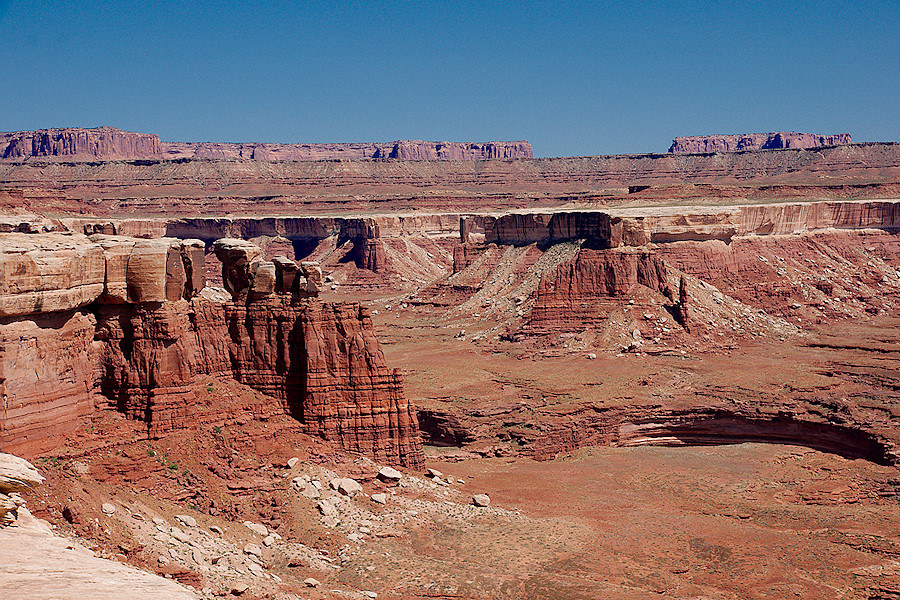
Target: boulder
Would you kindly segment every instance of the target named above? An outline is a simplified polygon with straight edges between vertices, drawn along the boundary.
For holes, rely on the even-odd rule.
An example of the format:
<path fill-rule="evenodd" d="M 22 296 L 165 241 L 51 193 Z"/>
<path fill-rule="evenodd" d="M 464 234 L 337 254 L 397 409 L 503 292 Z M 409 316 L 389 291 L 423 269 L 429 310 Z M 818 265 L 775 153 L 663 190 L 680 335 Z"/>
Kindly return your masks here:
<path fill-rule="evenodd" d="M 395 482 L 399 481 L 403 477 L 402 473 L 395 469 L 391 467 L 384 467 L 378 471 L 377 477 L 381 480 L 387 482 Z"/>
<path fill-rule="evenodd" d="M 303 496 L 309 499 L 315 499 L 321 496 L 320 491 L 316 486 L 315 487 L 312 483 L 308 483 L 302 488 L 301 493 Z"/>
<path fill-rule="evenodd" d="M 244 521 L 243 524 L 249 529 L 255 533 L 259 535 L 264 537 L 269 535 L 269 531 L 265 525 L 260 524 L 248 521 Z"/>
<path fill-rule="evenodd" d="M 0 493 L 8 494 L 15 492 L 23 492 L 42 483 L 44 479 L 32 464 L 22 458 L 6 453 L 0 453 Z"/>
<path fill-rule="evenodd" d="M 474 506 L 481 507 L 486 507 L 490 505 L 490 497 L 486 494 L 477 494 L 472 497 L 472 502 Z"/>
<path fill-rule="evenodd" d="M 349 478 L 342 478 L 338 487 L 338 491 L 343 495 L 351 497 L 356 495 L 362 492 L 362 486 L 356 480 Z"/>
<path fill-rule="evenodd" d="M 188 527 L 197 527 L 197 523 L 196 519 L 189 515 L 175 515 L 175 519 L 179 521 L 184 525 Z"/>

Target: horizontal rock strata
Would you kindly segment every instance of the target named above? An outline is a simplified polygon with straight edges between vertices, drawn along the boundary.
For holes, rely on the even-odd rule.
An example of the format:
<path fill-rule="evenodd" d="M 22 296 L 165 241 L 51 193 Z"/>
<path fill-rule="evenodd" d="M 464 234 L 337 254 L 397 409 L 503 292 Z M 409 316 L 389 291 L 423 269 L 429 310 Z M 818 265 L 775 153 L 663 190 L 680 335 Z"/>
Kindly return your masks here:
<path fill-rule="evenodd" d="M 51 159 L 73 161 L 160 160 L 195 158 L 202 159 L 243 159 L 267 161 L 301 161 L 363 159 L 439 160 L 470 160 L 534 158 L 532 149 L 528 141 L 471 143 L 412 140 L 384 143 L 349 143 L 317 144 L 160 142 L 158 135 L 123 131 L 112 127 L 101 127 L 93 129 L 67 128 L 0 133 L 0 160 Z"/>
<path fill-rule="evenodd" d="M 4 400 L 0 417 L 0 447 L 30 454 L 50 448 L 92 413 L 96 405 L 105 403 L 133 419 L 145 422 L 150 437 L 199 425 L 198 417 L 220 420 L 229 416 L 210 399 L 194 393 L 197 374 L 236 378 L 274 398 L 269 406 L 254 410 L 260 416 L 286 410 L 302 421 L 308 432 L 388 463 L 417 467 L 424 461 L 413 408 L 404 398 L 402 374 L 387 367 L 368 314 L 356 304 L 325 304 L 316 298 L 324 283 L 319 265 L 280 257 L 265 262 L 259 248 L 242 240 L 223 239 L 214 244 L 233 303 L 225 303 L 204 290 L 204 242 L 166 238 L 143 240 L 119 236 L 47 233 L 0 235 L 3 270 L 0 274 L 0 391 Z"/>
<path fill-rule="evenodd" d="M 801 148 L 805 149 L 847 144 L 852 144 L 851 134 L 844 133 L 832 135 L 826 135 L 792 132 L 775 132 L 773 133 L 761 133 L 730 135 L 716 135 L 676 137 L 668 151 L 672 153 L 693 153 L 732 152 L 750 150 Z"/>
<path fill-rule="evenodd" d="M 115 160 L 149 158 L 157 158 L 162 155 L 158 135 L 129 132 L 110 127 L 100 127 L 95 129 L 75 128 L 62 128 L 4 133 L 0 133 L 0 158 L 8 160 L 21 160 L 34 157 L 51 158 L 58 158 L 66 160 Z"/>

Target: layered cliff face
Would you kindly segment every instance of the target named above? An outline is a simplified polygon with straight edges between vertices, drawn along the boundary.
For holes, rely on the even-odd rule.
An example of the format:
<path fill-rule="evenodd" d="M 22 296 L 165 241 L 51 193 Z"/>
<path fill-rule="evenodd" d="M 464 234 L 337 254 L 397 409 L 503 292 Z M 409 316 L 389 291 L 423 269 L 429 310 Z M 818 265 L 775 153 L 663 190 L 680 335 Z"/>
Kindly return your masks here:
<path fill-rule="evenodd" d="M 545 273 L 541 280 L 530 316 L 530 328 L 533 333 L 544 334 L 554 331 L 594 327 L 608 319 L 608 306 L 610 302 L 619 303 L 648 294 L 658 297 L 658 302 L 674 305 L 677 295 L 671 288 L 665 264 L 655 255 L 645 251 L 594 250 L 582 249 L 574 259 L 558 266 L 554 272 Z M 645 289 L 643 294 L 636 291 L 637 286 Z"/>
<path fill-rule="evenodd" d="M 354 303 L 324 303 L 314 298 L 291 301 L 290 296 L 275 295 L 226 306 L 225 315 L 231 348 L 233 376 L 237 380 L 279 400 L 283 409 L 303 423 L 307 432 L 334 443 L 343 449 L 366 454 L 379 461 L 420 469 L 424 460 L 414 407 L 404 398 L 402 374 L 397 370 L 388 368 L 367 311 Z"/>
<path fill-rule="evenodd" d="M 676 137 L 669 149 L 668 153 L 697 153 L 732 152 L 750 150 L 801 148 L 805 149 L 848 144 L 853 143 L 850 134 L 844 133 L 832 135 L 826 135 L 792 132 L 775 132 L 732 135 L 717 135 Z"/>
<path fill-rule="evenodd" d="M 0 237 L 0 372 L 4 403 L 0 444 L 29 452 L 48 449 L 93 412 L 97 387 L 109 387 L 112 373 L 119 377 L 117 394 L 122 412 L 150 422 L 172 421 L 186 414 L 192 399 L 185 389 L 190 381 L 184 335 L 188 318 L 173 307 L 181 307 L 204 286 L 202 242 L 172 239 L 138 240 L 114 236 L 49 233 L 45 234 L 5 234 Z M 168 408 L 179 403 L 171 397 L 182 395 L 178 410 Z"/>
<path fill-rule="evenodd" d="M 527 141 L 472 143 L 448 142 L 433 142 L 417 140 L 386 143 L 285 144 L 263 143 L 196 143 L 162 142 L 162 155 L 168 159 L 196 158 L 219 159 L 247 159 L 271 161 L 287 160 L 294 161 L 379 159 L 424 160 L 460 160 L 511 159 L 534 158 L 531 146 Z"/>
<path fill-rule="evenodd" d="M 96 317 L 83 308 L 15 317 L 0 317 L 0 434 L 0 448 L 16 451 L 29 456 L 52 447 L 84 421 L 94 410 L 92 393 L 96 381 L 95 367 L 98 348 L 94 342 Z"/>
<path fill-rule="evenodd" d="M 424 462 L 414 409 L 404 397 L 402 374 L 397 370 L 388 369 L 367 310 L 354 303 L 326 304 L 314 297 L 322 287 L 321 269 L 314 263 L 303 263 L 291 280 L 290 260 L 282 259 L 268 263 L 259 260 L 259 249 L 241 240 L 223 239 L 216 242 L 216 252 L 223 265 L 227 287 L 236 302 L 225 307 L 226 324 L 231 343 L 231 362 L 235 379 L 280 400 L 287 411 L 303 423 L 309 433 L 334 442 L 344 449 L 368 454 L 377 460 L 418 468 Z M 266 264 L 272 264 L 274 277 L 268 274 Z"/>
<path fill-rule="evenodd" d="M 900 144 L 853 144 L 814 149 L 789 149 L 778 152 L 735 152 L 696 154 L 655 154 L 519 160 L 439 161 L 365 160 L 312 162 L 298 161 L 269 162 L 245 159 L 107 162 L 92 164 L 74 162 L 0 161 L 0 184 L 6 188 L 42 188 L 42 197 L 22 196 L 23 208 L 38 212 L 138 218 L 234 214 L 276 215 L 319 214 L 332 216 L 352 212 L 391 211 L 478 212 L 496 210 L 538 209 L 629 202 L 642 198 L 627 193 L 629 186 L 681 184 L 735 185 L 730 202 L 753 201 L 757 196 L 769 203 L 781 197 L 811 198 L 896 197 L 896 181 L 900 174 Z M 657 204 L 681 197 L 679 191 L 662 191 L 648 200 Z M 715 189 L 698 203 L 721 204 L 723 197 Z M 768 192 L 770 185 L 781 186 Z"/>
<path fill-rule="evenodd" d="M 8 160 L 22 160 L 30 158 L 50 158 L 64 160 L 106 160 L 157 159 L 162 157 L 159 137 L 154 134 L 146 134 L 123 131 L 112 127 L 100 127 L 91 129 L 79 128 L 64 128 L 4 133 L 0 133 L 0 158 Z"/>
<path fill-rule="evenodd" d="M 222 303 L 204 291 L 204 244 L 197 240 L 137 240 L 116 235 L 48 234 L 6 234 L 0 238 L 3 257 L 0 275 L 0 390 L 4 399 L 0 421 L 0 447 L 31 453 L 50 448 L 92 414 L 96 404 L 106 403 L 131 419 L 143 421 L 150 436 L 230 418 L 234 408 L 196 391 L 198 374 L 234 378 L 271 396 L 270 404 L 253 408 L 258 417 L 285 410 L 303 422 L 307 430 L 348 450 L 365 453 L 389 463 L 419 468 L 423 459 L 413 407 L 404 399 L 402 375 L 387 367 L 368 314 L 356 304 L 326 304 L 315 298 L 324 283 L 319 265 L 278 257 L 273 261 L 260 260 L 261 249 L 241 240 L 220 240 L 215 248 L 223 264 L 223 278 L 236 303 Z"/>
<path fill-rule="evenodd" d="M 372 159 L 386 158 L 408 160 L 471 160 L 533 158 L 532 149 L 528 141 L 475 143 L 453 142 L 434 142 L 414 140 L 379 143 L 296 144 L 181 142 L 160 142 L 158 135 L 123 131 L 112 127 L 93 128 L 66 128 L 0 133 L 0 160 L 48 159 L 75 161 L 164 160 L 192 158 L 207 159 L 242 159 L 268 161 L 298 161 Z"/>

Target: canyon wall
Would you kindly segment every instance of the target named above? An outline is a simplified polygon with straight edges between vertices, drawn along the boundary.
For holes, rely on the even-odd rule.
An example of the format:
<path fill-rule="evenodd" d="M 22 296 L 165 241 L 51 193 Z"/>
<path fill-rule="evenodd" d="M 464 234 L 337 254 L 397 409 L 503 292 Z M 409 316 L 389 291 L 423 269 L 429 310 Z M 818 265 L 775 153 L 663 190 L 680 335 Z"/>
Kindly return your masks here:
<path fill-rule="evenodd" d="M 475 212 L 557 208 L 561 206 L 592 207 L 628 203 L 669 204 L 684 197 L 686 185 L 698 204 L 769 202 L 787 198 L 808 199 L 897 198 L 896 180 L 900 177 L 900 144 L 854 144 L 812 149 L 790 149 L 777 152 L 738 152 L 703 154 L 653 154 L 520 160 L 442 161 L 363 160 L 306 162 L 233 159 L 137 160 L 99 163 L 48 161 L 0 161 L 0 186 L 15 193 L 0 193 L 0 207 L 29 210 L 50 216 L 147 217 L 246 215 L 273 216 L 362 214 L 373 212 Z"/>
<path fill-rule="evenodd" d="M 591 327 L 598 320 L 606 320 L 608 311 L 603 308 L 611 300 L 634 296 L 635 287 L 642 286 L 650 293 L 659 295 L 661 301 L 674 305 L 676 294 L 669 285 L 666 267 L 662 260 L 653 253 L 642 251 L 599 250 L 581 249 L 575 258 L 560 265 L 553 271 L 543 274 L 535 294 L 535 299 L 530 315 L 529 332 L 540 335 L 554 331 Z"/>
<path fill-rule="evenodd" d="M 789 149 L 801 148 L 805 149 L 829 146 L 851 144 L 852 140 L 850 134 L 844 133 L 832 135 L 826 135 L 792 132 L 775 132 L 773 133 L 761 133 L 730 135 L 713 135 L 676 137 L 669 149 L 668 153 L 696 153 L 735 152 L 748 150 Z"/>
<path fill-rule="evenodd" d="M 112 127 L 93 128 L 62 128 L 0 133 L 0 159 L 14 161 L 34 159 L 73 161 L 166 160 L 193 159 L 244 159 L 266 161 L 296 161 L 386 159 L 415 160 L 459 160 L 512 159 L 533 158 L 532 148 L 527 141 L 474 143 L 466 142 L 436 142 L 417 140 L 375 143 L 292 144 L 188 142 L 160 142 L 158 135 L 123 131 Z"/>
<path fill-rule="evenodd" d="M 204 292 L 203 241 L 166 238 L 146 240 L 99 234 L 91 236 L 65 232 L 39 234 L 3 234 L 0 238 L 0 391 L 3 401 L 0 417 L 0 448 L 30 454 L 47 450 L 89 418 L 97 406 L 105 405 L 143 423 L 150 437 L 229 418 L 233 407 L 219 406 L 218 399 L 197 392 L 198 374 L 235 378 L 273 397 L 269 405 L 253 408 L 258 417 L 284 410 L 301 420 L 308 432 L 332 441 L 347 450 L 365 453 L 382 462 L 420 468 L 423 459 L 414 410 L 404 397 L 402 374 L 387 367 L 368 313 L 357 304 L 326 304 L 315 297 L 322 288 L 322 271 L 314 263 L 297 264 L 289 260 L 261 261 L 259 248 L 241 240 L 220 240 L 217 249 L 234 302 L 225 303 Z"/>
<path fill-rule="evenodd" d="M 485 242 L 505 245 L 550 244 L 570 240 L 585 240 L 594 248 L 611 248 L 678 241 L 729 240 L 737 236 L 758 235 L 788 235 L 830 229 L 879 229 L 887 231 L 900 230 L 900 200 L 883 201 L 803 202 L 723 207 L 647 208 L 515 213 L 466 217 L 484 224 Z"/>

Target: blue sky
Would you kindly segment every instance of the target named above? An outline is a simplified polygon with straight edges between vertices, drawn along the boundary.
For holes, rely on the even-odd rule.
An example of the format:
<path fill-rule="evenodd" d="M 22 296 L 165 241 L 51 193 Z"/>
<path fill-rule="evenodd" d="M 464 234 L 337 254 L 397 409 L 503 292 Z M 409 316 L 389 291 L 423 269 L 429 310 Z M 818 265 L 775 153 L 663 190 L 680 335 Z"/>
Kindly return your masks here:
<path fill-rule="evenodd" d="M 337 142 L 411 139 L 470 141 L 529 139 L 538 157 L 665 151 L 674 136 L 788 130 L 828 133 L 851 132 L 855 141 L 900 141 L 900 2 L 597 2 L 291 2 L 21 2 L 0 0 L 0 25 L 5 54 L 0 63 L 0 132 L 46 127 L 110 125 L 134 131 L 152 132 L 169 141 Z"/>

